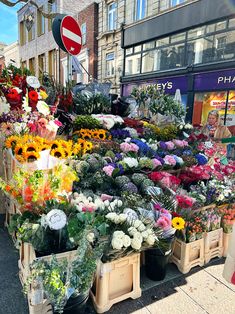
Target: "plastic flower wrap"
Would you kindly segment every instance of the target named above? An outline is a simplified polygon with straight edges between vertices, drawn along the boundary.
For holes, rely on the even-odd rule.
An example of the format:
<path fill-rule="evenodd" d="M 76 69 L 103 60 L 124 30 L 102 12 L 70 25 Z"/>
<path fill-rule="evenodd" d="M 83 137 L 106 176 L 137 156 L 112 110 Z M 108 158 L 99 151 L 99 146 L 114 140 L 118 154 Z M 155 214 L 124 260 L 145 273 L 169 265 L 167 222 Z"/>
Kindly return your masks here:
<path fill-rule="evenodd" d="M 23 204 L 27 207 L 31 207 L 32 204 L 42 205 L 48 200 L 56 198 L 61 195 L 65 192 L 71 192 L 72 190 L 73 181 L 78 179 L 76 175 L 73 170 L 69 167 L 64 165 L 59 165 L 49 170 L 38 170 L 29 172 L 24 170 L 20 170 L 14 174 L 12 179 L 9 184 L 4 183 L 4 181 L 1 181 L 1 188 L 7 193 L 17 199 L 19 203 Z"/>

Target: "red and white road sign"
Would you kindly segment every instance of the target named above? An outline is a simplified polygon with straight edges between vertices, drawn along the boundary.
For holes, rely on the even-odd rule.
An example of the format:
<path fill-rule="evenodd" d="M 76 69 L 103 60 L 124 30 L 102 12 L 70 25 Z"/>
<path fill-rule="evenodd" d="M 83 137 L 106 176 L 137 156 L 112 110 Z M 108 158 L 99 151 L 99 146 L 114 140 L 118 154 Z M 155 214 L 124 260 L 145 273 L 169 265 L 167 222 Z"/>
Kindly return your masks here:
<path fill-rule="evenodd" d="M 65 48 L 69 54 L 74 55 L 78 55 L 81 49 L 82 41 L 81 29 L 78 23 L 73 17 L 69 16 L 65 16 L 62 20 L 60 28 L 62 42 L 63 42 Z"/>

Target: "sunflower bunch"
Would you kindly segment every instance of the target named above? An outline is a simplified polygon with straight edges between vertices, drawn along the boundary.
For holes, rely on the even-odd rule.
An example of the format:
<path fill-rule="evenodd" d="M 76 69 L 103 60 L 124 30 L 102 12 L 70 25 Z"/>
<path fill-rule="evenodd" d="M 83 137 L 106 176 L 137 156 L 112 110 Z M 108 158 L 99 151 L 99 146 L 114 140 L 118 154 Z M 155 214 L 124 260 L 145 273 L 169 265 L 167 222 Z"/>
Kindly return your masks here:
<path fill-rule="evenodd" d="M 64 159 L 69 157 L 72 155 L 73 151 L 73 142 L 71 141 L 66 141 L 61 139 L 57 139 L 50 142 L 50 155 L 60 159 Z"/>
<path fill-rule="evenodd" d="M 85 139 L 78 139 L 78 140 L 73 146 L 73 150 L 72 152 L 73 156 L 80 157 L 87 153 L 91 153 L 93 146 L 92 142 L 84 140 Z"/>
<path fill-rule="evenodd" d="M 49 148 L 49 141 L 45 139 L 38 136 L 33 136 L 27 134 L 23 136 L 19 136 L 13 135 L 7 138 L 5 142 L 5 147 L 12 150 L 12 152 L 15 157 L 20 163 L 31 162 L 35 161 L 40 158 L 40 154 L 39 153 L 44 150 Z"/>
<path fill-rule="evenodd" d="M 80 129 L 79 131 L 75 131 L 73 135 L 77 136 L 78 138 L 87 139 L 93 139 L 102 140 L 111 139 L 111 135 L 109 135 L 108 131 L 103 129 Z"/>

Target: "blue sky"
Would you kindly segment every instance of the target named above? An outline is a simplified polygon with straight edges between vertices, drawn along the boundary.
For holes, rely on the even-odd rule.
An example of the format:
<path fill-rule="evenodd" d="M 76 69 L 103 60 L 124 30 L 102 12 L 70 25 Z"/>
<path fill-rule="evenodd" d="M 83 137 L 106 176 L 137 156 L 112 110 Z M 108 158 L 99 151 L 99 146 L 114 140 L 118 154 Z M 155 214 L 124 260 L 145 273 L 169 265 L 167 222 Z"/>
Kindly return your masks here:
<path fill-rule="evenodd" d="M 16 5 L 18 6 L 13 7 L 9 7 L 1 3 L 0 4 L 0 42 L 5 42 L 3 43 L 9 44 L 17 40 L 18 40 L 18 35 L 17 16 L 17 10 L 23 5 L 21 4 Z"/>

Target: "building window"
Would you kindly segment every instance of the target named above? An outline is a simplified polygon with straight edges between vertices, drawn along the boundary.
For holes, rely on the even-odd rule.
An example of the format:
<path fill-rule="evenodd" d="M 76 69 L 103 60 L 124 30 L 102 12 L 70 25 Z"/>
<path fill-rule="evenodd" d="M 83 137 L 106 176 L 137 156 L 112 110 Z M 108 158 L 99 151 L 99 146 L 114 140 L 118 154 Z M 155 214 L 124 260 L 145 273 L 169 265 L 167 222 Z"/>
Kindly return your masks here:
<path fill-rule="evenodd" d="M 21 61 L 21 67 L 22 69 L 26 69 L 27 67 L 27 62 L 25 61 Z"/>
<path fill-rule="evenodd" d="M 42 54 L 38 56 L 38 64 L 39 74 L 39 78 L 42 78 L 43 74 L 45 71 L 46 70 L 45 65 L 45 54 Z"/>
<path fill-rule="evenodd" d="M 56 51 L 55 49 L 50 51 L 49 50 L 48 57 L 48 69 L 49 75 L 54 77 L 55 79 L 56 75 L 56 68 L 57 60 L 56 55 Z"/>
<path fill-rule="evenodd" d="M 115 56 L 113 51 L 112 53 L 110 53 L 106 54 L 106 75 L 107 77 L 112 76 L 114 76 L 115 72 Z"/>
<path fill-rule="evenodd" d="M 110 31 L 116 29 L 117 12 L 117 5 L 115 2 L 111 4 L 108 7 L 108 30 Z"/>
<path fill-rule="evenodd" d="M 136 0 L 135 5 L 135 20 L 139 20 L 144 18 L 146 15 L 147 0 Z"/>
<path fill-rule="evenodd" d="M 161 0 L 160 3 L 160 11 L 163 11 L 175 6 L 176 6 L 185 2 L 189 0 Z"/>
<path fill-rule="evenodd" d="M 37 32 L 38 36 L 39 36 L 45 33 L 45 19 L 41 12 L 40 11 L 39 9 L 37 12 Z M 43 9 L 43 7 L 40 8 Z"/>
<path fill-rule="evenodd" d="M 35 24 L 33 24 L 31 28 L 28 32 L 28 41 L 31 41 L 35 39 Z"/>
<path fill-rule="evenodd" d="M 30 60 L 29 58 L 29 69 L 31 73 L 31 74 L 35 75 L 35 58 L 31 58 Z"/>
<path fill-rule="evenodd" d="M 20 22 L 20 44 L 21 46 L 25 45 L 26 41 L 26 29 L 24 21 Z"/>
<path fill-rule="evenodd" d="M 85 45 L 86 43 L 87 37 L 86 39 L 87 35 L 86 23 L 83 23 L 81 26 L 82 41 L 82 45 Z"/>
<path fill-rule="evenodd" d="M 130 56 L 126 57 L 126 64 L 125 75 L 131 75 L 138 74 L 140 73 L 141 55 L 142 54 L 137 54 Z"/>
<path fill-rule="evenodd" d="M 51 13 L 55 13 L 57 10 L 56 0 L 48 0 L 48 12 Z M 53 20 L 52 19 L 48 19 L 48 31 L 51 31 L 52 29 L 52 24 Z"/>
<path fill-rule="evenodd" d="M 187 1 L 188 0 L 171 0 L 171 5 L 170 3 L 171 7 L 172 7 L 183 3 Z"/>

